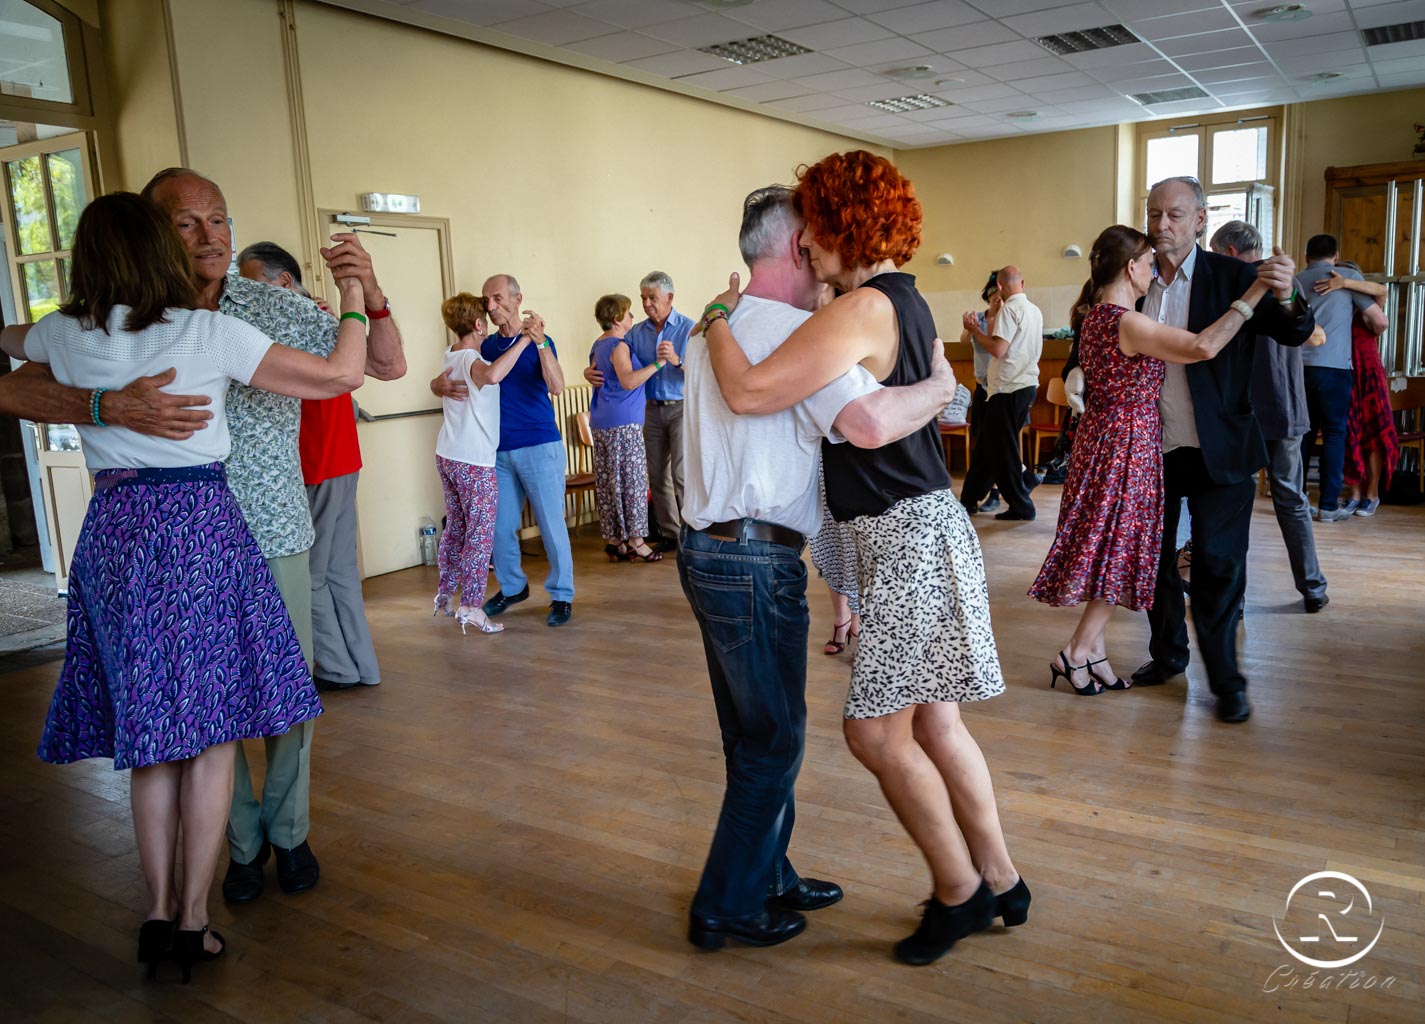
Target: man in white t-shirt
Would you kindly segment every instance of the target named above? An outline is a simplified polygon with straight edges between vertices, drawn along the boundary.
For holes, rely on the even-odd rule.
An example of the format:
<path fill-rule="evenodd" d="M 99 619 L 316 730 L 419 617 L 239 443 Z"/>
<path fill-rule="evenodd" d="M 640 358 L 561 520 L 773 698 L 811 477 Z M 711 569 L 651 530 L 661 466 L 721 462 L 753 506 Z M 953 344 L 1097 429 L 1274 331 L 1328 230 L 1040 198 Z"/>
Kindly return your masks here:
<path fill-rule="evenodd" d="M 1039 385 L 1038 365 L 1043 345 L 1043 314 L 1024 294 L 1024 278 L 1018 267 L 1005 266 L 995 277 L 1002 302 L 994 318 L 983 329 L 973 314 L 964 314 L 965 331 L 991 354 L 986 385 L 988 395 L 978 444 L 960 496 L 971 514 L 979 510 L 977 505 L 995 483 L 1009 506 L 994 518 L 1001 520 L 1034 520 L 1036 511 L 1028 492 L 1036 481 L 1022 463 L 1020 434 L 1029 417 Z"/>
<path fill-rule="evenodd" d="M 932 377 L 913 386 L 884 389 L 859 366 L 791 408 L 771 415 L 741 416 L 732 413 L 720 394 L 703 339 L 690 340 L 685 357 L 683 532 L 677 557 L 681 579 L 702 634 L 727 764 L 727 790 L 706 866 L 690 912 L 690 941 L 703 948 L 720 948 L 729 938 L 760 947 L 788 940 L 805 929 L 802 912 L 828 906 L 843 896 L 834 883 L 799 877 L 786 855 L 794 818 L 793 790 L 804 749 L 808 616 L 803 545 L 821 522 L 818 474 L 823 437 L 875 449 L 927 423 L 952 398 L 956 382 L 941 354 Z M 803 225 L 790 206 L 791 189 L 770 185 L 746 198 L 739 243 L 752 277 L 730 320 L 738 341 L 753 364 L 767 358 L 809 315 L 819 286 L 798 241 Z"/>

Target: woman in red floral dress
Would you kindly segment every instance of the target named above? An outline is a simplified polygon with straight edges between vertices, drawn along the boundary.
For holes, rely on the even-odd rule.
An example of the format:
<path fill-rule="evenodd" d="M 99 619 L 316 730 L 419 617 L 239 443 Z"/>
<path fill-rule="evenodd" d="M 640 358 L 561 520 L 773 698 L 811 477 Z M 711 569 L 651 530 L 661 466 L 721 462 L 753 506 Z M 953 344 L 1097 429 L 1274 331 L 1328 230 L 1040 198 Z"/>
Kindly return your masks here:
<path fill-rule="evenodd" d="M 1051 686 L 1062 676 L 1077 695 L 1094 695 L 1106 689 L 1126 689 L 1130 684 L 1116 677 L 1107 663 L 1103 636 L 1114 604 L 1140 611 L 1151 607 L 1160 548 L 1163 504 L 1161 430 L 1158 401 L 1165 373 L 1164 361 L 1186 364 L 1213 357 L 1240 329 L 1268 287 L 1258 280 L 1220 319 L 1199 334 L 1163 325 L 1132 309 L 1154 279 L 1153 254 L 1145 234 L 1118 224 L 1101 233 L 1090 254 L 1091 276 L 1077 301 L 1072 319 L 1078 335 L 1078 354 L 1086 379 L 1086 408 L 1078 427 L 1063 491 L 1055 539 L 1029 595 L 1052 606 L 1087 604 L 1075 633 L 1051 664 Z"/>

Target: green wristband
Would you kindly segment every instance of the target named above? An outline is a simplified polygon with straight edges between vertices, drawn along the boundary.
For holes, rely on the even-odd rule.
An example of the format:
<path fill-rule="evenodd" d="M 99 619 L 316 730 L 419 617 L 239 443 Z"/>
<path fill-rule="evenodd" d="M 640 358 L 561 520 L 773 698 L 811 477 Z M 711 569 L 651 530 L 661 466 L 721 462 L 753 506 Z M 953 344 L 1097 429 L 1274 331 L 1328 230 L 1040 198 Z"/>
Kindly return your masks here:
<path fill-rule="evenodd" d="M 547 338 L 544 342 L 537 343 L 536 348 L 539 349 L 543 349 L 549 347 L 549 342 Z"/>
<path fill-rule="evenodd" d="M 364 326 L 369 324 L 368 318 L 362 313 L 354 311 L 341 313 L 340 320 L 354 319 L 360 321 Z"/>
<path fill-rule="evenodd" d="M 712 310 L 721 310 L 725 313 L 730 314 L 730 310 L 725 305 L 718 303 L 712 303 L 705 307 L 703 316 L 706 317 Z"/>

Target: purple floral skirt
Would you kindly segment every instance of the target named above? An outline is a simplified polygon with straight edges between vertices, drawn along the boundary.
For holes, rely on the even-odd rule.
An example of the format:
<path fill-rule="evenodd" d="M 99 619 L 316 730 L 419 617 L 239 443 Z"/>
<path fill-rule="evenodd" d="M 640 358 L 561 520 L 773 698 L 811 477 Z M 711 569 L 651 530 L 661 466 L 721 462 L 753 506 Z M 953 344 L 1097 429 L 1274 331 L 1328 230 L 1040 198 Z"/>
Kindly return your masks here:
<path fill-rule="evenodd" d="M 52 764 L 111 756 L 117 770 L 191 758 L 218 743 L 283 733 L 321 713 L 322 707 L 277 587 L 226 483 L 222 464 L 177 470 L 101 471 L 77 542 L 69 577 L 66 659 L 46 721 L 38 756 Z"/>

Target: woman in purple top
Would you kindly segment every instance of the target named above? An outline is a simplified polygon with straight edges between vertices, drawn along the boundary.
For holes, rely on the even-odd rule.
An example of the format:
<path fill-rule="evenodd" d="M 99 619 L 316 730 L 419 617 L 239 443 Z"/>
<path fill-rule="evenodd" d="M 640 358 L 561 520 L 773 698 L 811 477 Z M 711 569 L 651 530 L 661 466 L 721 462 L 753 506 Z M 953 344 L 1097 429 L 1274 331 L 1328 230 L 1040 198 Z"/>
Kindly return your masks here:
<path fill-rule="evenodd" d="M 593 312 L 604 332 L 593 343 L 589 363 L 602 374 L 604 383 L 594 390 L 589 421 L 593 432 L 596 506 L 610 561 L 627 560 L 635 556 L 646 562 L 661 561 L 662 555 L 643 542 L 647 531 L 648 483 L 646 454 L 643 436 L 644 384 L 663 366 L 660 361 L 644 368 L 623 339 L 633 323 L 630 298 L 617 293 L 600 297 Z"/>

